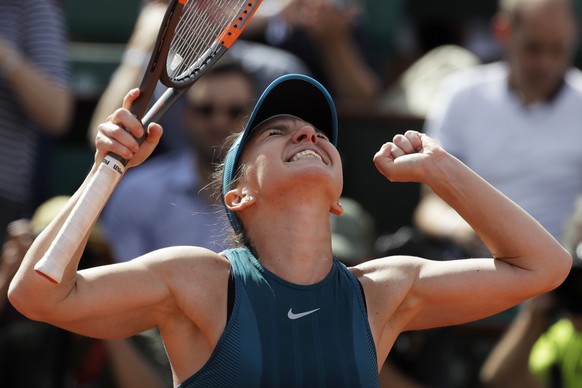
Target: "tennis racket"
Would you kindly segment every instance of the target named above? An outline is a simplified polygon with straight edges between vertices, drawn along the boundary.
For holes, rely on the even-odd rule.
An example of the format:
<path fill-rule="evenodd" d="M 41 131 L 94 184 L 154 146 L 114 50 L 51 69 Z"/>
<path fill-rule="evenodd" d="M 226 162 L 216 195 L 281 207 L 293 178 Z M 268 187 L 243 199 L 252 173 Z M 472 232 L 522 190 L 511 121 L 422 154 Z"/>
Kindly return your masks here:
<path fill-rule="evenodd" d="M 260 4 L 262 0 L 170 0 L 152 54 L 140 86 L 140 95 L 132 105 L 131 112 L 139 118 L 146 129 L 151 122 L 157 122 L 183 93 L 207 71 L 231 46 L 239 37 Z M 70 259 L 78 248 L 87 231 L 91 228 L 122 175 L 128 161 L 110 152 L 103 160 L 54 240 L 45 254 L 35 266 L 35 271 L 55 283 L 60 283 Z M 167 88 L 164 94 L 148 109 L 158 81 L 162 82 Z M 145 135 L 137 141 L 143 142 Z"/>

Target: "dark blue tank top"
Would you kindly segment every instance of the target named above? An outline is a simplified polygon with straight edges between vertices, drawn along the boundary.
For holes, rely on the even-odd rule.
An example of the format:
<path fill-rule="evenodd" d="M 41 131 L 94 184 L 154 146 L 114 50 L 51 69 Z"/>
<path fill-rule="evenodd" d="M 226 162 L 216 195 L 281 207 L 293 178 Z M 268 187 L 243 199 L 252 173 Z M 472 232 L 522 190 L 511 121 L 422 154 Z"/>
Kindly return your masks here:
<path fill-rule="evenodd" d="M 282 279 L 263 267 L 246 247 L 224 251 L 230 262 L 234 279 L 234 304 L 225 329 L 207 363 L 197 372 L 181 384 L 179 388 L 244 387 L 379 387 L 379 380 L 375 348 L 368 322 L 364 296 L 359 282 L 340 261 L 334 260 L 330 273 L 319 283 L 306 286 L 293 284 Z"/>

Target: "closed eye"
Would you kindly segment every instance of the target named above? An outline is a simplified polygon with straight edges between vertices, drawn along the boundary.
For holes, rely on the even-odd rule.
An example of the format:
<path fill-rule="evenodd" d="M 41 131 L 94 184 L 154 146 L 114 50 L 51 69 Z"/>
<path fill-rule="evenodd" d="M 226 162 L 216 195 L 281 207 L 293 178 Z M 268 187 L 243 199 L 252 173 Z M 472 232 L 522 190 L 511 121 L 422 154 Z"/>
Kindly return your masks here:
<path fill-rule="evenodd" d="M 280 135 L 284 132 L 278 129 L 270 129 L 266 131 L 266 135 L 269 136 Z"/>

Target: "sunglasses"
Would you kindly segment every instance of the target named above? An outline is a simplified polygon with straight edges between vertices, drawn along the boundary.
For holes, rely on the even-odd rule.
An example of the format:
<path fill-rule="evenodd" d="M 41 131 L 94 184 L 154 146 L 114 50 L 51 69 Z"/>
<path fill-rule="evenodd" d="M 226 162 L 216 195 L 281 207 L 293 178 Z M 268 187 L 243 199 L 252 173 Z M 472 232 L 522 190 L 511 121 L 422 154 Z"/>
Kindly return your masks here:
<path fill-rule="evenodd" d="M 219 106 L 211 104 L 202 104 L 198 105 L 194 104 L 190 104 L 190 109 L 194 112 L 202 116 L 207 119 L 211 118 L 218 114 L 226 115 L 230 120 L 235 120 L 241 117 L 242 114 L 247 110 L 246 106 L 241 105 Z"/>

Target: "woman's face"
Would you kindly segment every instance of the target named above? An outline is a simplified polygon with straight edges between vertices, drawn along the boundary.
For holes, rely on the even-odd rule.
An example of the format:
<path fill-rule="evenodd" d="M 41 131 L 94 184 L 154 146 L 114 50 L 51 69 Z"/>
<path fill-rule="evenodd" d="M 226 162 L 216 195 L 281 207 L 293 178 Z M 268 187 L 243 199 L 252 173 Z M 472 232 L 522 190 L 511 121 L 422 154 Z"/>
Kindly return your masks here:
<path fill-rule="evenodd" d="M 303 192 L 307 193 L 315 187 L 319 192 L 323 190 L 330 195 L 330 200 L 336 201 L 341 194 L 343 183 L 341 159 L 336 148 L 329 140 L 325 133 L 299 118 L 285 115 L 274 117 L 260 125 L 255 130 L 248 141 L 241 156 L 240 163 L 244 163 L 247 167 L 247 172 L 243 180 L 260 192 L 267 193 L 271 191 L 288 190 L 293 190 L 299 195 Z"/>

